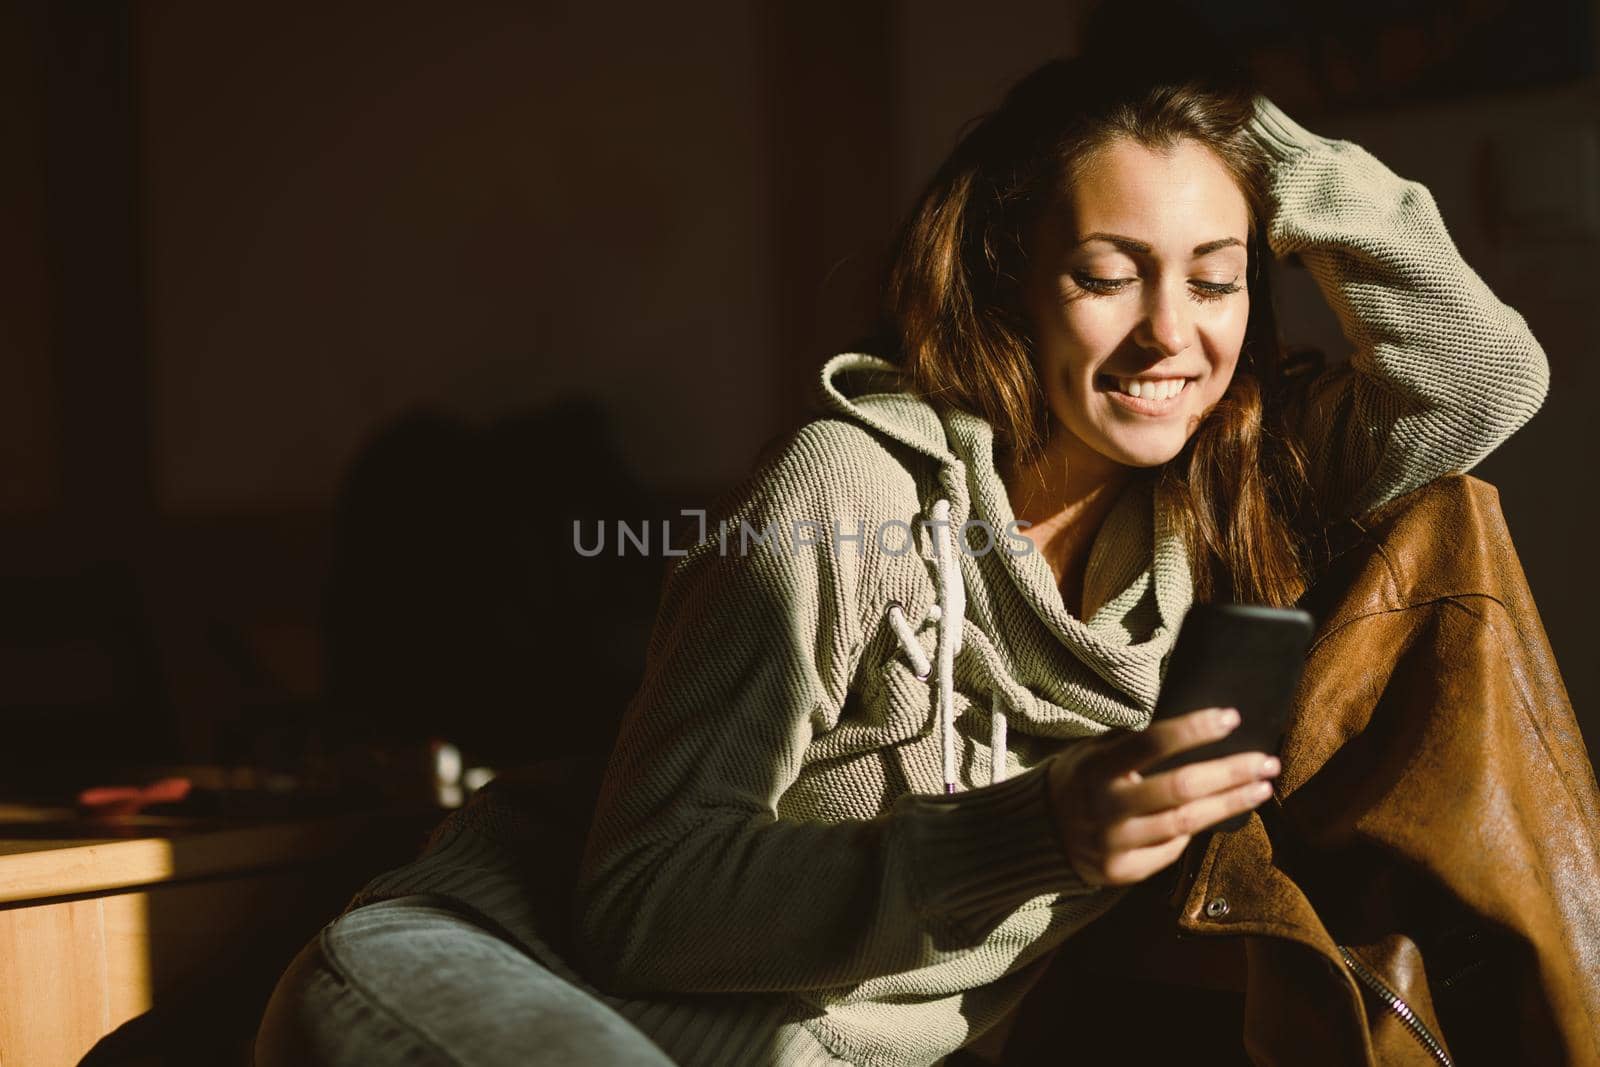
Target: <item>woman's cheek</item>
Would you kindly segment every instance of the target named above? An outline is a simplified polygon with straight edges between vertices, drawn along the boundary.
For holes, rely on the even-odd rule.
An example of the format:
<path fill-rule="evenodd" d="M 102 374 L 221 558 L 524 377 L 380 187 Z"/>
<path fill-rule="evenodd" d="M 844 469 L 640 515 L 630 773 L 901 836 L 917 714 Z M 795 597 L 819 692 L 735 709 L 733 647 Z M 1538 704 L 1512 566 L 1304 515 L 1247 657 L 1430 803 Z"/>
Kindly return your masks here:
<path fill-rule="evenodd" d="M 1236 361 L 1244 340 L 1248 318 L 1246 314 L 1230 314 L 1225 318 L 1214 320 L 1202 329 L 1203 346 L 1209 356 L 1214 370 L 1221 370 L 1224 366 L 1231 367 Z"/>
<path fill-rule="evenodd" d="M 1241 343 L 1248 323 L 1250 306 L 1247 298 L 1229 301 L 1229 305 L 1225 310 L 1221 326 L 1226 336 L 1237 344 Z"/>
<path fill-rule="evenodd" d="M 1106 305 L 1109 301 L 1100 301 L 1098 307 L 1089 301 L 1078 301 L 1069 307 L 1064 317 L 1064 339 L 1069 350 L 1075 353 L 1094 353 L 1112 346 L 1114 339 L 1126 335 L 1132 326 L 1125 322 L 1126 312 Z M 1088 357 L 1084 356 L 1083 362 L 1088 362 Z"/>

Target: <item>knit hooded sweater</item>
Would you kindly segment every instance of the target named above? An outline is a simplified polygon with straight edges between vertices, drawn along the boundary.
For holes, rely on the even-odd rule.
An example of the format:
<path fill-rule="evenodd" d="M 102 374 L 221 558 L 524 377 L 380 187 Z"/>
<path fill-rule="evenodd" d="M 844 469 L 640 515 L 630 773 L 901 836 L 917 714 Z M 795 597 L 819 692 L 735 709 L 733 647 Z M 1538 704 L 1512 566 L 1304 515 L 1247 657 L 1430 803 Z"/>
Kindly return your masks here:
<path fill-rule="evenodd" d="M 939 411 L 907 391 L 895 364 L 876 356 L 850 352 L 828 359 L 817 380 L 818 416 L 780 440 L 707 516 L 705 534 L 669 570 L 639 687 L 627 709 L 576 875 L 570 915 L 539 906 L 537 839 L 496 832 L 496 818 L 468 808 L 443 824 L 419 860 L 374 879 L 350 906 L 409 893 L 438 893 L 473 911 L 537 959 L 618 1010 L 682 1065 L 827 1064 L 928 1067 L 977 1037 L 1013 1010 L 1058 946 L 1117 902 L 1124 890 L 1083 884 L 1065 860 L 1047 797 L 1044 761 L 1077 738 L 1148 726 L 1193 583 L 1172 507 L 1149 476 L 1130 479 L 1091 544 L 1081 619 L 1067 611 L 1048 563 L 1017 537 L 988 422 L 958 410 Z M 1468 471 L 1537 412 L 1548 390 L 1548 361 L 1520 315 L 1497 299 L 1457 252 L 1427 188 L 1394 174 L 1357 144 L 1313 135 L 1261 96 L 1250 129 L 1273 159 L 1268 240 L 1276 256 L 1299 255 L 1337 314 L 1352 353 L 1310 385 L 1303 429 L 1317 483 L 1350 514 L 1365 511 L 1447 473 Z"/>

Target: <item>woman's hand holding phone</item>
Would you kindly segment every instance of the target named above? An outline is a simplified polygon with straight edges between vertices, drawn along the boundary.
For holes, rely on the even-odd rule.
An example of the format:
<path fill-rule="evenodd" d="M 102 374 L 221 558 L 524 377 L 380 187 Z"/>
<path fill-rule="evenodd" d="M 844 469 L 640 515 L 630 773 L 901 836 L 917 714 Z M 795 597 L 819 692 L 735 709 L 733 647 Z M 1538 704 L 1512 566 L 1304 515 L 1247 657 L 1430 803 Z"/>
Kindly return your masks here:
<path fill-rule="evenodd" d="M 1272 795 L 1271 778 L 1279 772 L 1279 761 L 1268 752 L 1250 751 L 1191 763 L 1145 777 L 1143 771 L 1182 751 L 1217 741 L 1237 728 L 1241 719 L 1236 708 L 1205 708 L 1153 722 L 1147 729 L 1136 732 L 1120 731 L 1076 742 L 1050 760 L 1047 783 L 1062 845 L 1072 870 L 1091 885 L 1126 885 L 1139 882 L 1176 861 L 1195 833 L 1255 807 Z"/>

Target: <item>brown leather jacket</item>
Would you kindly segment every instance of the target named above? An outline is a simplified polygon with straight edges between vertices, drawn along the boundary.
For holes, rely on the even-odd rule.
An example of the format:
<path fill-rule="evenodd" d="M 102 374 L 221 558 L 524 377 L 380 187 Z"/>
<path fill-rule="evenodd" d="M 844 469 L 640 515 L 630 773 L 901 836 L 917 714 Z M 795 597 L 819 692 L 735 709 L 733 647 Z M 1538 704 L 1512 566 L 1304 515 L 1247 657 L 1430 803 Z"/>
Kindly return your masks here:
<path fill-rule="evenodd" d="M 1060 1052 L 1071 1012 L 1122 974 L 1142 980 L 1102 1004 L 1136 1001 L 1148 1024 L 1122 1063 L 1156 1062 L 1154 1048 L 1188 1049 L 1190 1062 L 1250 1062 L 1260 1065 L 1600 1064 L 1600 792 L 1564 686 L 1491 485 L 1467 474 L 1439 479 L 1331 532 L 1334 560 L 1302 604 L 1319 622 L 1283 749 L 1278 791 L 1239 831 L 1198 836 L 1182 860 L 1065 946 L 1021 1009 L 1004 1062 L 1034 1063 L 1030 1049 Z M 1203 1038 L 1160 1005 L 1192 1005 L 1200 994 L 1219 1023 Z M 1205 1043 L 1229 1032 L 1234 1059 L 1212 1058 Z M 1083 1024 L 1107 1025 L 1104 1011 Z"/>

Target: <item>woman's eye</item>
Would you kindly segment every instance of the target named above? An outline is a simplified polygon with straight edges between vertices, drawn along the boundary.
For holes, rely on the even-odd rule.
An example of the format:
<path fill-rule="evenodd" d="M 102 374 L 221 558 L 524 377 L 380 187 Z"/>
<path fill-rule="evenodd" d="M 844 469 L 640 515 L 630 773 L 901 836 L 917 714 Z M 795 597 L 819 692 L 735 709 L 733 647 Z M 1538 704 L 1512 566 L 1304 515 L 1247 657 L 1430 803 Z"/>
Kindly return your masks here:
<path fill-rule="evenodd" d="M 1101 278 L 1085 274 L 1074 273 L 1072 276 L 1075 283 L 1086 291 L 1099 295 L 1107 295 L 1119 292 L 1138 279 L 1134 278 Z M 1196 281 L 1191 283 L 1191 296 L 1199 302 L 1210 302 L 1240 291 L 1241 287 L 1237 282 L 1222 283 Z"/>
<path fill-rule="evenodd" d="M 1100 278 L 1084 274 L 1073 273 L 1072 277 L 1075 283 L 1082 288 L 1094 293 L 1113 293 L 1119 291 L 1136 279 L 1128 278 L 1118 278 L 1112 279 Z"/>
<path fill-rule="evenodd" d="M 1191 284 L 1195 287 L 1192 291 L 1195 298 L 1202 302 L 1213 301 L 1239 291 L 1241 287 L 1236 281 L 1228 283 L 1197 282 Z"/>

